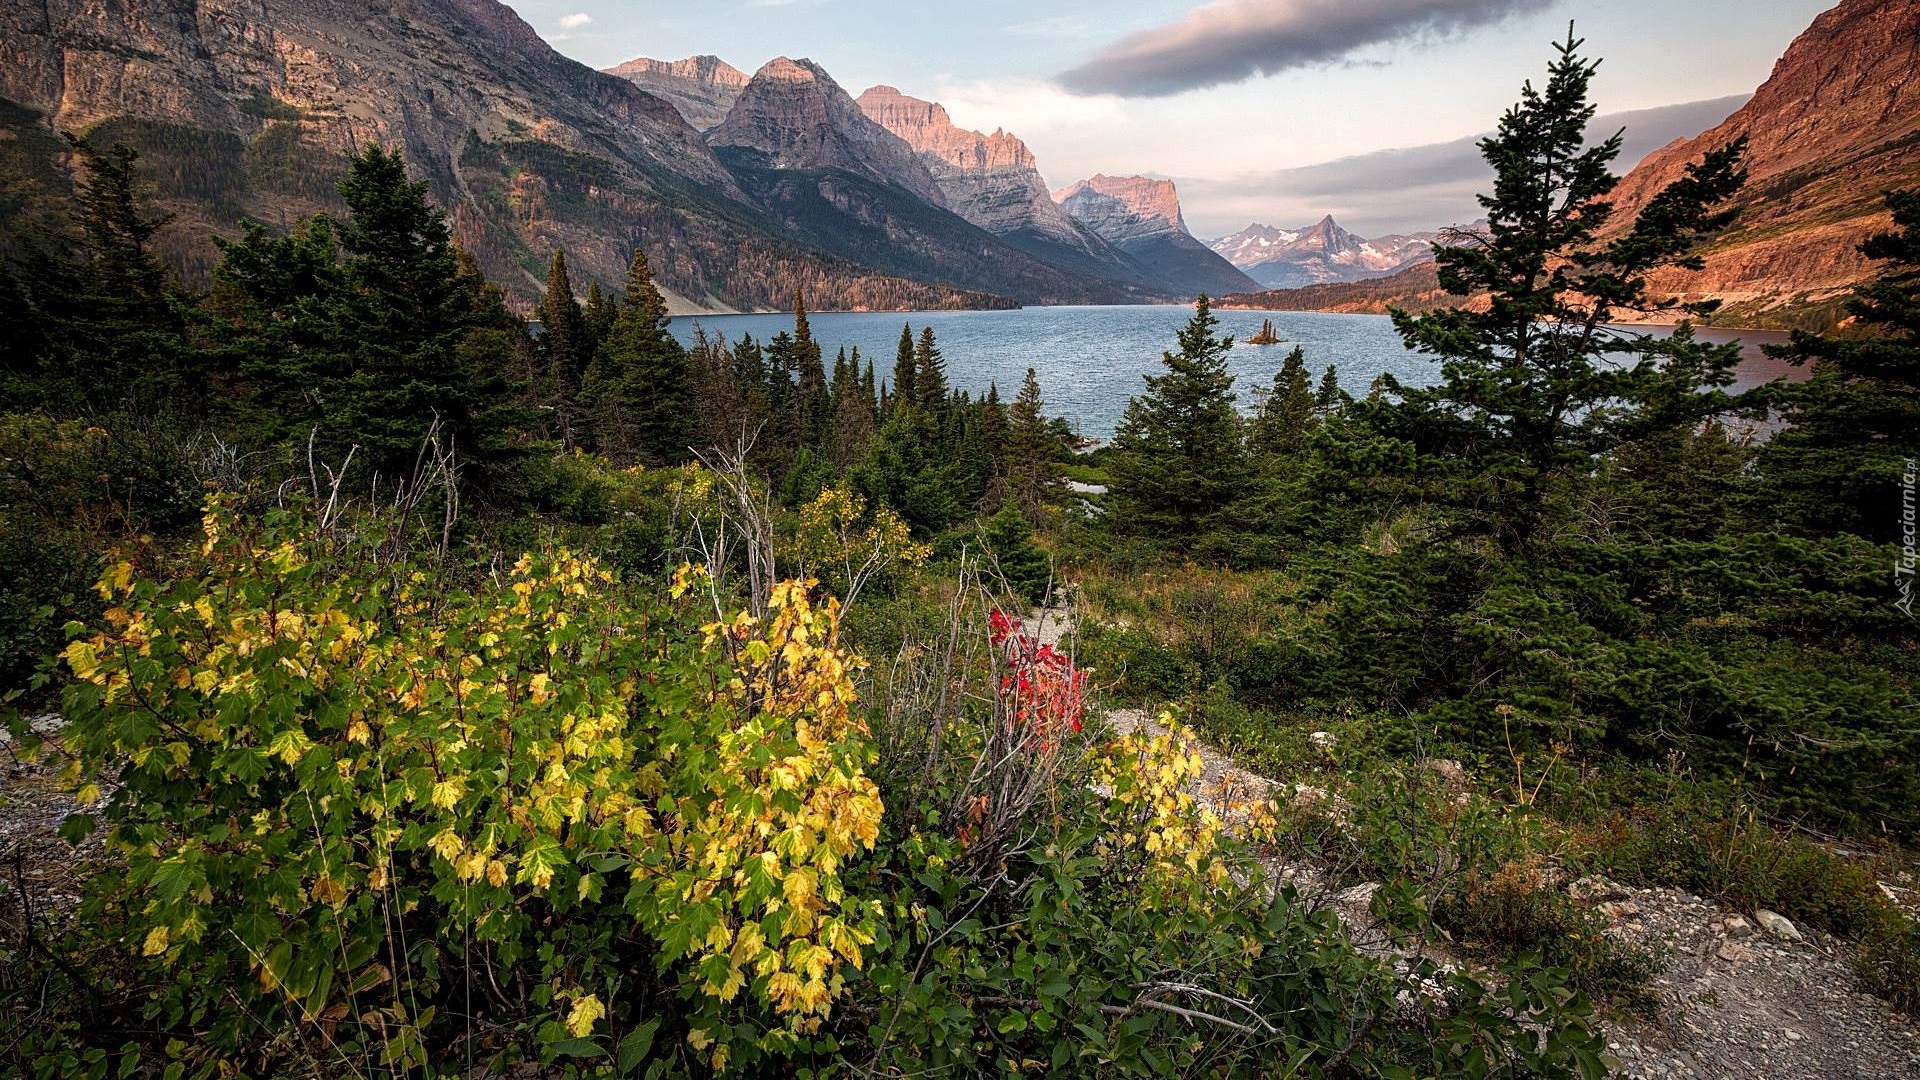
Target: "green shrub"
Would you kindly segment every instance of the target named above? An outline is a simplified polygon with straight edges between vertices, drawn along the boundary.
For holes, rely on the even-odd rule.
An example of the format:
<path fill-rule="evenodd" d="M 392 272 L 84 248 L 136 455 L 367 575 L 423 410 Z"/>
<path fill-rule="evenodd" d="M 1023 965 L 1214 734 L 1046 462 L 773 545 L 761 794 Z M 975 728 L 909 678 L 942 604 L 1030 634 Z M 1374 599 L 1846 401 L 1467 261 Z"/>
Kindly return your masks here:
<path fill-rule="evenodd" d="M 1662 813 L 1627 826 L 1625 835 L 1594 854 L 1593 867 L 1630 884 L 1678 886 L 1745 912 L 1767 907 L 1800 924 L 1852 939 L 1862 939 L 1901 921 L 1898 910 L 1880 891 L 1871 868 L 1837 855 L 1803 837 L 1779 832 L 1746 812 L 1717 818 L 1681 813 Z"/>
<path fill-rule="evenodd" d="M 435 1061 L 631 1057 L 661 1029 L 659 1000 L 679 999 L 658 1051 L 708 1068 L 802 1051 L 877 933 L 876 911 L 842 885 L 842 869 L 876 841 L 881 803 L 861 768 L 869 754 L 828 612 L 812 610 L 800 589 L 776 589 L 769 614 L 708 635 L 692 581 L 676 584 L 673 600 L 636 597 L 592 562 L 564 551 L 524 558 L 495 584 L 467 590 L 438 581 L 434 567 L 404 558 L 381 528 L 327 529 L 286 510 L 252 521 L 214 502 L 202 557 L 174 579 L 152 580 L 121 561 L 105 576 L 106 626 L 68 646 L 67 748 L 80 756 L 86 804 L 109 777 L 119 786 L 104 807 L 108 847 L 125 868 L 98 879 L 86 917 L 106 927 L 155 989 L 135 1006 L 146 1028 L 176 1035 L 187 1063 L 267 1074 L 331 1061 L 416 1069 Z"/>
<path fill-rule="evenodd" d="M 1909 921 L 1900 926 L 1889 925 L 1868 936 L 1860 945 L 1855 967 L 1865 989 L 1884 998 L 1910 1015 L 1920 1016 L 1920 924 Z"/>

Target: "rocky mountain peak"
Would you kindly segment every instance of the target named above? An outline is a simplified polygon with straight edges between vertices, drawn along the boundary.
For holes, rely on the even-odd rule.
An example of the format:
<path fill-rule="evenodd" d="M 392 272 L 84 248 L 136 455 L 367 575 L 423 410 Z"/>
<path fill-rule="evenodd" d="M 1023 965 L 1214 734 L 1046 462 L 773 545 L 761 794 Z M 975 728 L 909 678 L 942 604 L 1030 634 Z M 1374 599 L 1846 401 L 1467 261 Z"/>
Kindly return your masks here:
<path fill-rule="evenodd" d="M 912 97 L 889 85 L 869 87 L 856 103 L 869 118 L 906 142 L 917 154 L 943 192 L 948 206 L 968 221 L 998 235 L 1026 232 L 1092 256 L 1107 257 L 1103 242 L 1076 223 L 1052 199 L 1038 171 L 1035 157 L 1022 141 L 998 127 L 991 136 L 956 126 L 942 104 Z"/>
<path fill-rule="evenodd" d="M 1087 220 L 1089 215 L 1110 219 L 1117 212 L 1133 220 L 1141 230 L 1187 234 L 1175 184 L 1168 180 L 1159 180 L 1141 176 L 1119 177 L 1098 174 L 1053 193 L 1054 199 L 1076 217 Z"/>
<path fill-rule="evenodd" d="M 822 67 L 811 61 L 779 57 L 762 66 L 743 88 L 722 122 L 708 133 L 709 146 L 758 154 L 766 166 L 777 169 L 840 169 L 891 182 L 936 205 L 946 207 L 946 198 L 909 143 L 870 118 Z"/>
<path fill-rule="evenodd" d="M 704 131 L 718 125 L 749 82 L 749 76 L 716 56 L 699 55 L 675 61 L 666 61 L 641 57 L 607 70 L 607 74 L 625 79 L 673 104 L 691 126 Z"/>
<path fill-rule="evenodd" d="M 1391 274 L 1413 263 L 1431 258 L 1433 233 L 1365 239 L 1340 226 L 1330 213 L 1313 225 L 1285 231 L 1257 223 L 1240 232 L 1210 242 L 1209 247 L 1265 286 L 1288 288 L 1327 283 L 1356 281 Z"/>
<path fill-rule="evenodd" d="M 862 93 L 858 103 L 867 116 L 907 142 L 918 153 L 934 156 L 957 169 L 978 172 L 1036 170 L 1036 159 L 1022 141 L 998 128 L 991 136 L 957 127 L 941 104 L 908 96 L 890 86 L 875 86 Z"/>
<path fill-rule="evenodd" d="M 792 83 L 809 83 L 821 80 L 832 81 L 823 69 L 811 60 L 804 59 L 796 61 L 783 55 L 765 63 L 754 75 L 754 79 L 764 79 Z"/>

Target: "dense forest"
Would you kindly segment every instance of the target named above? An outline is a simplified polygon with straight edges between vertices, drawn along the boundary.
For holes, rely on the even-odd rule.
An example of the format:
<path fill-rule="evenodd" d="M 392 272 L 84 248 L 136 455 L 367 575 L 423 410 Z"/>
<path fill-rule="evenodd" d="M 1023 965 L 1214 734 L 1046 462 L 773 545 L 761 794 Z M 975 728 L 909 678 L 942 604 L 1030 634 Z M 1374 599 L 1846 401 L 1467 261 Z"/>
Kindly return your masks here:
<path fill-rule="evenodd" d="M 1656 1010 L 1655 958 L 1617 939 L 1565 886 L 1580 875 L 1676 885 L 1850 941 L 1861 986 L 1920 1011 L 1920 930 L 1874 882 L 1920 839 L 1920 630 L 1911 607 L 1920 398 L 1920 192 L 1887 194 L 1898 228 L 1864 248 L 1886 271 L 1851 299 L 1849 326 L 1781 348 L 1810 378 L 1730 393 L 1738 351 L 1690 334 L 1711 306 L 1672 303 L 1646 286 L 1725 227 L 1744 176 L 1739 143 L 1699 160 L 1624 230 L 1607 230 L 1620 138 L 1587 142 L 1592 64 L 1571 40 L 1482 145 L 1496 178 L 1482 235 L 1437 254 L 1441 287 L 1489 302 L 1393 316 L 1441 375 L 1429 388 L 1382 379 L 1357 397 L 1295 350 L 1270 385 L 1242 395 L 1205 297 L 1131 404 L 1112 445 L 1083 453 L 1031 374 L 1010 398 L 955 389 L 933 331 L 905 326 L 893 358 L 825 353 L 798 295 L 790 333 L 680 345 L 643 252 L 618 295 L 575 288 L 557 254 L 534 323 L 511 313 L 400 155 L 368 145 L 337 180 L 342 211 L 223 240 L 210 287 L 192 291 L 165 269 L 133 151 L 70 135 L 80 173 L 65 225 L 9 238 L 0 286 L 0 667 L 12 763 L 54 763 L 80 807 L 59 828 L 88 885 L 65 903 L 33 892 L 17 858 L 0 902 L 0 1064 L 34 1076 L 1011 1075 L 1603 1077 L 1603 1017 Z M 1303 865 L 1336 888 L 1365 884 L 1392 950 L 1361 949 L 1344 916 L 1278 871 Z M 1200 798 L 1195 735 L 1277 782 L 1269 791 Z M 1152 728 L 1116 729 L 1105 709 L 1134 703 L 1162 713 Z M 1680 323 L 1665 337 L 1614 329 L 1625 312 Z M 1410 943 L 1445 939 L 1457 963 Z"/>

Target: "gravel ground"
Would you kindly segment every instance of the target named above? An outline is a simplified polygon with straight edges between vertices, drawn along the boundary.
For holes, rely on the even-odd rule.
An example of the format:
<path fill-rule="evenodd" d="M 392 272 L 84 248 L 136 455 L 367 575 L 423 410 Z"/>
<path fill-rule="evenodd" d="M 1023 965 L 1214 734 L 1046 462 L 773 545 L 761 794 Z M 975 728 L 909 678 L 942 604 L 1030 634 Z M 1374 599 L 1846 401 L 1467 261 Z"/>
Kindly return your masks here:
<path fill-rule="evenodd" d="M 86 877 L 95 869 L 104 847 L 97 832 L 76 848 L 58 837 L 57 831 L 64 818 L 82 809 L 58 779 L 65 760 L 50 748 L 37 763 L 18 758 L 8 737 L 0 732 L 0 897 L 0 932 L 9 942 L 19 942 L 22 928 L 22 890 L 44 937 L 46 921 L 58 919 L 78 904 Z M 49 735 L 58 729 L 49 718 L 35 723 L 36 730 Z"/>

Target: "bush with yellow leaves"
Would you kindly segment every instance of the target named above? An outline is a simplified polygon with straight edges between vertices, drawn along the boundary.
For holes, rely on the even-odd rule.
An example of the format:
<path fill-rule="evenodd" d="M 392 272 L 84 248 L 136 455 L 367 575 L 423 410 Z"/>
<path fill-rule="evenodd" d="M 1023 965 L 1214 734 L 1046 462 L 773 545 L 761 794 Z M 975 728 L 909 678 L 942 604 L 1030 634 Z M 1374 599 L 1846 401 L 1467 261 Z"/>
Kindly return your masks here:
<path fill-rule="evenodd" d="M 837 638 L 837 608 L 812 604 L 803 584 L 777 589 L 767 615 L 702 627 L 686 569 L 665 596 L 639 596 L 590 559 L 562 550 L 523 557 L 498 583 L 458 584 L 429 566 L 392 558 L 348 528 L 316 532 L 312 517 L 285 510 L 248 518 L 216 498 L 192 572 L 161 580 L 119 562 L 104 575 L 105 627 L 73 633 L 65 741 L 83 799 L 115 785 L 99 811 L 124 871 L 93 898 L 95 918 L 116 918 L 126 952 L 149 958 L 171 981 L 145 1008 L 150 1022 L 187 1035 L 178 1052 L 186 1063 L 274 1074 L 298 1059 L 369 1073 L 449 1060 L 612 1059 L 627 1067 L 661 1053 L 712 1068 L 805 1047 L 875 935 L 875 909 L 846 888 L 848 865 L 875 846 L 883 808 L 865 769 L 872 754 Z"/>

